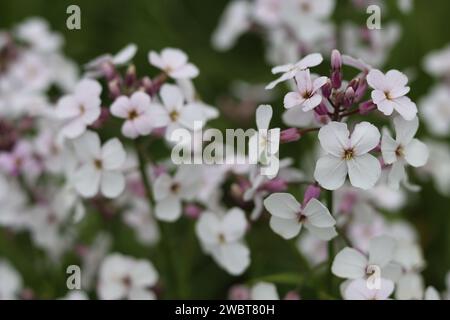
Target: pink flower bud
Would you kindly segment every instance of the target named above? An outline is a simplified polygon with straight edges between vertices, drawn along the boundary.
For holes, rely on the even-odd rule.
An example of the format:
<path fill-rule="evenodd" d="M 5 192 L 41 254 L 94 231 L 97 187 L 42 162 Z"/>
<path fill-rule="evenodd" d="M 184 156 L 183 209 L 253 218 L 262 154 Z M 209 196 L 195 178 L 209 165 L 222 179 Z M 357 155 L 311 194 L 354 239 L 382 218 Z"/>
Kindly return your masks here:
<path fill-rule="evenodd" d="M 127 87 L 131 87 L 135 84 L 137 77 L 136 73 L 136 69 L 134 65 L 133 64 L 128 67 L 125 77 L 125 84 Z"/>
<path fill-rule="evenodd" d="M 291 128 L 281 131 L 280 136 L 280 143 L 286 143 L 296 141 L 300 139 L 300 135 L 297 129 L 295 128 Z"/>
<path fill-rule="evenodd" d="M 287 188 L 287 183 L 284 179 L 280 178 L 275 178 L 271 180 L 264 184 L 263 189 L 268 191 L 271 192 L 278 192 L 285 191 Z"/>
<path fill-rule="evenodd" d="M 332 90 L 332 86 L 330 80 L 328 80 L 326 84 L 322 86 L 321 90 L 322 92 L 322 96 L 325 98 L 329 98 L 331 95 Z"/>
<path fill-rule="evenodd" d="M 231 300 L 249 300 L 250 298 L 250 291 L 246 286 L 242 285 L 234 285 L 229 289 L 228 298 Z"/>
<path fill-rule="evenodd" d="M 331 66 L 333 70 L 340 70 L 342 67 L 342 58 L 340 53 L 338 50 L 334 49 L 331 54 Z"/>
<path fill-rule="evenodd" d="M 318 197 L 319 199 L 321 191 L 320 187 L 315 184 L 310 184 L 305 191 L 304 195 L 303 206 L 307 206 L 305 205 L 313 198 L 317 199 Z"/>
<path fill-rule="evenodd" d="M 376 108 L 376 107 L 372 100 L 371 100 L 364 102 L 359 105 L 359 113 L 362 115 L 364 115 L 370 112 Z"/>
<path fill-rule="evenodd" d="M 343 105 L 347 107 L 353 104 L 355 95 L 355 92 L 353 88 L 352 87 L 348 87 L 345 92 L 343 100 Z"/>
<path fill-rule="evenodd" d="M 106 62 L 101 65 L 101 71 L 105 78 L 109 81 L 113 80 L 117 75 L 116 69 L 115 68 L 113 64 L 109 62 Z"/>
<path fill-rule="evenodd" d="M 184 214 L 190 218 L 195 219 L 198 219 L 202 212 L 202 208 L 194 204 L 187 204 L 184 209 Z"/>
<path fill-rule="evenodd" d="M 332 71 L 330 79 L 331 81 L 332 88 L 337 89 L 341 87 L 342 83 L 342 78 L 343 78 L 341 70 L 337 69 Z"/>
<path fill-rule="evenodd" d="M 295 291 L 292 290 L 292 291 L 287 292 L 284 298 L 284 300 L 299 300 L 301 299 L 299 294 Z"/>
<path fill-rule="evenodd" d="M 117 78 L 108 83 L 109 94 L 111 98 L 113 100 L 120 96 L 122 94 L 121 91 L 120 84 Z"/>

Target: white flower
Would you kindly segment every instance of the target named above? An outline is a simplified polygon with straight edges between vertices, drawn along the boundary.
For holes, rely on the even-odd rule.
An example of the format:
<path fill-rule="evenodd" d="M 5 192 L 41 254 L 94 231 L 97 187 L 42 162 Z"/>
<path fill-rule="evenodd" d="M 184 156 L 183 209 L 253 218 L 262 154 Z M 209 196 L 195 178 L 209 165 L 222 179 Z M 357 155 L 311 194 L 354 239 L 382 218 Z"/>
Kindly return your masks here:
<path fill-rule="evenodd" d="M 372 275 L 376 268 L 380 268 L 380 272 L 379 276 L 383 277 L 383 268 L 387 266 L 393 259 L 396 248 L 396 241 L 389 237 L 385 236 L 381 236 L 372 239 L 369 246 L 368 256 L 357 250 L 352 248 L 346 247 L 339 252 L 334 258 L 332 266 L 332 273 L 339 277 L 349 279 L 364 279 Z"/>
<path fill-rule="evenodd" d="M 149 288 L 155 285 L 158 279 L 158 274 L 152 263 L 146 260 L 140 260 L 117 253 L 113 253 L 105 258 L 99 270 L 99 281 L 97 289 L 97 293 L 100 299 L 107 300 L 125 299 L 136 300 L 152 300 L 156 298 L 155 295 Z"/>
<path fill-rule="evenodd" d="M 378 179 L 381 173 L 381 167 L 379 161 L 373 156 L 368 153 L 378 145 L 380 138 L 379 130 L 374 126 L 367 122 L 362 122 L 356 125 L 351 135 L 351 137 L 345 123 L 331 122 L 320 129 L 318 136 L 322 147 L 328 153 L 317 161 L 314 176 L 321 186 L 329 190 L 335 190 L 342 186 L 348 173 L 351 184 L 356 187 L 364 189 L 368 189 L 374 186 Z"/>
<path fill-rule="evenodd" d="M 427 96 L 420 101 L 420 108 L 423 115 L 423 118 L 427 125 L 427 128 L 434 134 L 440 136 L 447 136 L 450 132 L 450 90 L 447 86 L 439 85 L 432 90 Z"/>
<path fill-rule="evenodd" d="M 346 288 L 344 292 L 344 299 L 349 300 L 387 300 L 394 290 L 394 284 L 392 281 L 385 279 L 380 279 L 380 289 L 370 289 L 367 285 L 366 280 L 362 279 L 358 279 L 350 282 Z"/>
<path fill-rule="evenodd" d="M 430 286 L 425 290 L 424 299 L 427 300 L 441 300 L 439 292 L 434 288 L 435 287 Z"/>
<path fill-rule="evenodd" d="M 35 49 L 43 53 L 51 53 L 58 50 L 61 46 L 63 42 L 62 38 L 59 34 L 51 32 L 48 24 L 44 19 L 33 17 L 29 18 L 16 27 L 15 32 L 16 36 L 21 40 L 26 42 L 31 45 Z"/>
<path fill-rule="evenodd" d="M 151 102 L 150 97 L 145 93 L 140 91 L 133 93 L 132 97 L 122 96 L 118 97 L 111 106 L 111 114 L 120 118 L 126 119 L 122 127 L 122 134 L 127 137 L 133 139 L 140 135 L 144 136 L 149 134 L 152 129 L 152 120 L 148 110 L 151 108 Z"/>
<path fill-rule="evenodd" d="M 450 74 L 450 45 L 447 46 L 439 50 L 430 53 L 425 57 L 424 62 L 424 67 L 426 71 L 430 74 L 438 77 L 445 76 Z"/>
<path fill-rule="evenodd" d="M 100 191 L 105 197 L 114 198 L 120 195 L 123 191 L 125 187 L 125 179 L 121 170 L 126 160 L 126 153 L 120 141 L 116 138 L 109 140 L 102 146 L 98 135 L 94 132 L 88 131 L 78 139 L 74 141 L 75 150 L 78 157 L 82 162 L 82 166 L 74 173 L 74 184 L 75 188 L 80 195 L 87 198 L 93 197 Z"/>
<path fill-rule="evenodd" d="M 62 129 L 62 135 L 71 139 L 79 137 L 85 132 L 87 127 L 95 122 L 99 117 L 101 113 L 101 101 L 100 96 L 102 89 L 98 82 L 90 79 L 83 79 L 76 86 L 73 94 L 67 95 L 61 98 L 58 102 L 56 112 L 57 117 L 64 120 L 65 124 Z"/>
<path fill-rule="evenodd" d="M 321 103 L 322 99 L 321 92 L 320 94 L 319 90 L 327 81 L 327 77 L 320 77 L 312 81 L 309 69 L 306 70 L 300 71 L 296 74 L 295 78 L 298 91 L 296 92 L 289 92 L 284 98 L 284 107 L 287 109 L 297 106 L 301 106 L 305 112 L 313 109 Z"/>
<path fill-rule="evenodd" d="M 179 128 L 185 128 L 189 130 L 200 129 L 194 126 L 195 122 L 201 123 L 203 125 L 208 118 L 208 114 L 205 110 L 213 109 L 198 103 L 191 103 L 185 104 L 184 97 L 181 90 L 177 86 L 169 84 L 164 84 L 160 91 L 160 95 L 163 105 L 153 104 L 150 109 L 150 114 L 155 128 L 166 127 L 166 139 L 169 140 L 173 131 Z"/>
<path fill-rule="evenodd" d="M 136 44 L 130 43 L 119 51 L 119 52 L 114 55 L 109 54 L 105 54 L 98 57 L 89 62 L 85 65 L 86 69 L 91 70 L 88 74 L 92 76 L 98 76 L 102 65 L 109 63 L 113 65 L 120 66 L 125 64 L 132 60 L 136 53 L 138 48 Z"/>
<path fill-rule="evenodd" d="M 306 56 L 296 63 L 294 64 L 288 64 L 275 67 L 271 70 L 273 74 L 284 73 L 280 77 L 267 85 L 265 89 L 270 89 L 274 88 L 277 84 L 293 78 L 299 71 L 308 69 L 308 68 L 316 66 L 320 64 L 323 60 L 322 54 L 317 53 L 313 53 L 315 54 L 310 54 Z"/>
<path fill-rule="evenodd" d="M 188 201 L 193 200 L 201 186 L 200 174 L 194 168 L 194 166 L 186 165 L 179 167 L 177 172 L 174 177 L 172 177 L 165 173 L 162 174 L 155 180 L 153 188 L 154 195 L 156 202 L 155 213 L 156 217 L 160 220 L 172 222 L 177 220 L 180 216 L 182 212 L 182 200 Z"/>
<path fill-rule="evenodd" d="M 336 222 L 328 210 L 321 202 L 314 198 L 309 201 L 304 208 L 301 205 L 290 193 L 274 193 L 264 200 L 264 205 L 266 209 L 272 216 L 270 220 L 270 225 L 273 231 L 286 239 L 290 239 L 298 235 L 301 230 L 302 226 L 306 227 L 309 231 L 322 240 L 329 240 L 336 236 L 336 232 L 334 228 Z"/>
<path fill-rule="evenodd" d="M 159 239 L 159 231 L 156 224 L 154 219 L 149 209 L 148 202 L 138 198 L 132 199 L 131 207 L 124 212 L 123 216 L 124 222 L 134 230 L 136 234 L 137 239 L 143 244 L 148 245 L 152 245 L 156 243 Z"/>
<path fill-rule="evenodd" d="M 162 70 L 171 77 L 175 79 L 188 79 L 197 77 L 199 73 L 198 68 L 194 65 L 192 63 L 188 63 L 188 58 L 186 54 L 182 51 L 178 49 L 170 48 L 166 48 L 161 51 L 161 55 L 153 51 L 149 52 L 148 57 L 150 64 Z"/>
<path fill-rule="evenodd" d="M 252 286 L 252 287 L 250 291 L 250 299 L 253 300 L 278 300 L 280 299 L 275 285 L 271 283 L 265 282 L 259 282 Z"/>
<path fill-rule="evenodd" d="M 13 267 L 10 263 L 4 260 L 0 259 L 0 300 L 7 300 L 16 299 L 19 293 L 22 288 L 22 279 L 20 275 Z"/>
<path fill-rule="evenodd" d="M 247 223 L 244 212 L 238 208 L 232 208 L 226 214 L 221 216 L 210 212 L 206 212 L 201 215 L 196 226 L 196 232 L 199 239 L 205 252 L 211 254 L 215 261 L 230 274 L 234 275 L 238 275 L 243 273 L 250 263 L 250 252 L 247 246 L 242 242 L 247 228 Z"/>
<path fill-rule="evenodd" d="M 426 145 L 414 137 L 418 129 L 419 121 L 417 117 L 410 121 L 407 121 L 400 117 L 396 117 L 394 120 L 394 125 L 396 133 L 396 139 L 394 140 L 391 136 L 388 131 L 384 131 L 381 144 L 381 148 L 383 159 L 386 164 L 393 164 L 388 179 L 389 185 L 397 189 L 401 181 L 406 179 L 405 165 L 408 164 L 414 167 L 420 167 L 426 164 L 429 153 Z"/>
<path fill-rule="evenodd" d="M 367 83 L 374 89 L 371 94 L 372 99 L 380 111 L 386 115 L 391 115 L 395 109 L 405 120 L 412 120 L 415 116 L 417 112 L 417 105 L 405 96 L 410 90 L 410 87 L 406 86 L 408 79 L 404 74 L 397 70 L 391 70 L 384 74 L 380 71 L 375 69 L 372 69 L 367 76 Z"/>
<path fill-rule="evenodd" d="M 279 144 L 280 130 L 279 128 L 269 129 L 270 122 L 273 114 L 272 107 L 269 105 L 260 105 L 256 111 L 256 118 L 257 130 L 256 134 L 249 138 L 249 153 L 256 151 L 257 159 L 261 161 L 264 165 L 269 160 L 270 156 L 277 154 L 279 150 Z M 250 155 L 251 157 L 255 155 Z"/>

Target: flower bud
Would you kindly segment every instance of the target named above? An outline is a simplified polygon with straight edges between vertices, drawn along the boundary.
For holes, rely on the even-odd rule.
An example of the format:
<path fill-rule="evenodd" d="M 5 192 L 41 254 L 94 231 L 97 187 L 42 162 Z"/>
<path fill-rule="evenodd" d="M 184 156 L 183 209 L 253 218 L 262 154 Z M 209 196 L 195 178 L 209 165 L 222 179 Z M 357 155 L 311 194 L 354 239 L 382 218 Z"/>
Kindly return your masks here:
<path fill-rule="evenodd" d="M 321 90 L 322 92 L 322 96 L 325 98 L 329 98 L 331 95 L 332 90 L 332 86 L 330 80 L 328 80 L 326 84 L 322 86 Z"/>
<path fill-rule="evenodd" d="M 313 198 L 317 199 L 318 197 L 319 199 L 321 191 L 320 187 L 315 184 L 310 184 L 305 191 L 304 195 L 303 206 L 304 206 Z"/>
<path fill-rule="evenodd" d="M 338 89 L 341 87 L 342 83 L 342 78 L 343 78 L 341 70 L 339 70 L 337 69 L 332 71 L 330 79 L 331 81 L 332 88 L 337 89 Z"/>
<path fill-rule="evenodd" d="M 375 105 L 372 100 L 369 100 L 364 102 L 359 105 L 359 113 L 363 115 L 364 115 L 370 112 L 375 109 Z"/>
<path fill-rule="evenodd" d="M 348 87 L 345 92 L 343 100 L 343 105 L 347 107 L 353 104 L 355 95 L 355 92 L 353 88 L 352 87 Z"/>
<path fill-rule="evenodd" d="M 193 219 L 198 219 L 202 212 L 202 209 L 198 206 L 194 204 L 189 204 L 185 206 L 184 211 L 185 215 Z"/>
<path fill-rule="evenodd" d="M 331 54 L 331 64 L 332 70 L 340 70 L 342 67 L 342 58 L 340 52 L 336 49 L 334 49 Z"/>
<path fill-rule="evenodd" d="M 287 181 L 281 178 L 275 178 L 271 180 L 270 180 L 266 183 L 264 185 L 263 189 L 268 191 L 272 193 L 274 192 L 278 192 L 285 191 L 287 188 Z"/>
<path fill-rule="evenodd" d="M 137 77 L 136 73 L 136 69 L 134 65 L 132 63 L 128 68 L 125 77 L 125 84 L 127 87 L 131 87 L 135 84 Z"/>
<path fill-rule="evenodd" d="M 111 98 L 112 99 L 114 100 L 115 99 L 121 95 L 121 90 L 119 82 L 116 78 L 108 83 L 109 94 Z"/>
<path fill-rule="evenodd" d="M 299 134 L 297 129 L 295 128 L 290 128 L 282 131 L 281 130 L 280 137 L 280 143 L 287 143 L 299 140 L 300 138 L 300 134 Z"/>

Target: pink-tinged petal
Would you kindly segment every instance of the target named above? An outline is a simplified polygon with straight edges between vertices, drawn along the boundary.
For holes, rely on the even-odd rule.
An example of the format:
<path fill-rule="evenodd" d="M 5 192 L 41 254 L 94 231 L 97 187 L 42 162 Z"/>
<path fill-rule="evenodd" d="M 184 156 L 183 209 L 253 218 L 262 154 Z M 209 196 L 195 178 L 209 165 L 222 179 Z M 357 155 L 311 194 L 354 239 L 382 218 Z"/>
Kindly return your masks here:
<path fill-rule="evenodd" d="M 107 141 L 103 146 L 101 152 L 101 156 L 103 168 L 107 170 L 116 170 L 122 167 L 126 160 L 126 153 L 120 140 L 116 138 L 114 138 Z"/>
<path fill-rule="evenodd" d="M 125 178 L 123 174 L 119 172 L 111 171 L 103 171 L 101 177 L 101 192 L 105 197 L 110 198 L 115 198 L 119 196 L 123 192 L 125 188 Z"/>
<path fill-rule="evenodd" d="M 189 63 L 174 70 L 170 72 L 169 71 L 169 75 L 173 78 L 178 79 L 191 79 L 196 77 L 200 74 L 198 68 L 194 65 Z"/>
<path fill-rule="evenodd" d="M 81 118 L 87 125 L 90 125 L 94 123 L 99 118 L 101 114 L 101 110 L 100 106 L 93 106 L 95 107 L 86 108 Z"/>
<path fill-rule="evenodd" d="M 286 65 L 282 65 L 274 67 L 271 70 L 272 74 L 284 73 L 294 68 L 294 65 L 292 64 L 284 64 Z"/>
<path fill-rule="evenodd" d="M 374 90 L 371 92 L 371 96 L 374 104 L 378 104 L 384 102 L 386 99 L 386 94 L 382 91 L 378 90 Z"/>
<path fill-rule="evenodd" d="M 86 130 L 86 125 L 81 119 L 77 118 L 71 121 L 63 127 L 61 132 L 63 136 L 68 137 L 66 138 L 72 139 L 76 138 L 82 135 Z"/>
<path fill-rule="evenodd" d="M 137 45 L 133 43 L 131 43 L 122 49 L 114 56 L 112 61 L 114 65 L 122 65 L 133 59 L 137 51 Z"/>
<path fill-rule="evenodd" d="M 327 83 L 328 79 L 329 78 L 322 76 L 324 77 L 320 77 L 314 80 L 313 85 L 313 92 L 315 92 Z"/>
<path fill-rule="evenodd" d="M 328 156 L 321 157 L 317 162 L 314 173 L 314 177 L 319 184 L 324 188 L 328 190 L 336 190 L 344 184 L 347 173 L 347 167 L 345 162 L 343 159 L 335 157 L 331 155 L 326 155 Z"/>
<path fill-rule="evenodd" d="M 181 215 L 182 210 L 181 203 L 179 199 L 173 196 L 170 196 L 162 200 L 157 201 L 155 208 L 155 214 L 158 220 L 170 222 L 176 221 Z"/>
<path fill-rule="evenodd" d="M 172 69 L 177 69 L 182 66 L 186 64 L 188 59 L 187 55 L 182 51 L 178 49 L 171 48 L 167 48 L 162 50 L 161 55 L 162 59 L 166 65 Z"/>
<path fill-rule="evenodd" d="M 335 122 L 333 121 L 324 126 L 319 130 L 318 137 L 321 145 L 324 150 L 329 153 L 337 157 L 342 157 L 343 151 L 349 148 L 350 146 L 349 132 L 345 123 Z"/>
<path fill-rule="evenodd" d="M 102 92 L 102 88 L 99 82 L 95 80 L 91 79 L 82 79 L 77 85 L 75 89 L 75 94 L 78 96 L 82 96 L 86 97 L 87 96 L 96 97 L 100 96 L 101 92 Z"/>
<path fill-rule="evenodd" d="M 280 83 L 293 78 L 295 75 L 295 73 L 293 72 L 287 72 L 283 74 L 279 77 L 279 78 L 273 81 L 266 86 L 265 89 L 269 90 L 274 88 L 274 87 Z"/>
<path fill-rule="evenodd" d="M 394 109 L 396 106 L 396 104 L 394 102 L 387 99 L 377 103 L 377 109 L 385 115 L 387 115 L 388 116 L 392 114 Z"/>
<path fill-rule="evenodd" d="M 392 89 L 399 89 L 403 87 L 405 87 L 408 82 L 408 78 L 401 72 L 397 70 L 391 70 L 386 73 L 386 77 L 385 77 L 387 82 Z"/>
<path fill-rule="evenodd" d="M 411 166 L 415 167 L 419 167 L 423 166 L 427 163 L 429 155 L 428 147 L 422 142 L 417 139 L 413 139 L 405 148 L 404 151 L 405 155 L 405 159 Z"/>
<path fill-rule="evenodd" d="M 311 53 L 313 54 L 309 54 L 300 60 L 296 65 L 297 68 L 300 69 L 305 69 L 313 67 L 318 65 L 322 63 L 323 59 L 322 55 L 319 53 Z"/>
<path fill-rule="evenodd" d="M 380 289 L 369 289 L 368 284 L 366 279 L 358 279 L 353 281 L 349 284 L 345 290 L 344 295 L 345 300 L 384 300 L 388 298 L 394 290 L 394 285 L 392 281 L 385 279 L 380 279 Z"/>
<path fill-rule="evenodd" d="M 75 188 L 80 195 L 86 198 L 91 198 L 97 194 L 100 186 L 101 173 L 90 163 L 83 165 L 75 174 L 73 181 Z"/>
<path fill-rule="evenodd" d="M 394 140 L 388 132 L 386 129 L 382 136 L 381 147 L 382 155 L 384 163 L 389 164 L 391 164 L 397 161 L 397 154 L 396 152 L 398 147 L 398 143 Z"/>
<path fill-rule="evenodd" d="M 150 96 L 148 95 L 144 92 L 138 91 L 133 94 L 130 99 L 130 104 L 132 108 L 134 108 L 139 111 L 139 114 L 148 110 L 150 106 L 151 100 Z"/>
<path fill-rule="evenodd" d="M 392 99 L 398 98 L 405 95 L 410 91 L 410 87 L 399 87 L 401 88 L 392 89 L 389 93 L 389 97 Z"/>
<path fill-rule="evenodd" d="M 119 96 L 113 103 L 110 108 L 111 114 L 117 117 L 122 118 L 128 118 L 130 106 L 130 102 L 128 97 L 124 96 Z"/>
<path fill-rule="evenodd" d="M 298 235 L 300 232 L 302 225 L 303 224 L 299 223 L 296 219 L 285 219 L 279 218 L 275 216 L 272 216 L 269 223 L 272 230 L 279 235 L 285 239 L 291 239 Z"/>
<path fill-rule="evenodd" d="M 290 92 L 286 94 L 284 98 L 284 108 L 288 109 L 301 105 L 304 101 L 304 99 L 299 93 L 295 92 Z"/>
<path fill-rule="evenodd" d="M 362 154 L 364 155 L 357 156 L 350 160 L 346 161 L 348 169 L 349 178 L 352 185 L 359 188 L 366 190 L 372 188 L 378 180 L 381 174 L 381 167 L 380 163 L 377 158 L 369 154 Z"/>
<path fill-rule="evenodd" d="M 367 264 L 368 263 L 367 258 L 360 252 L 352 248 L 346 247 L 338 253 L 335 257 L 333 261 L 332 268 L 332 273 L 337 276 L 342 278 L 351 279 L 357 279 L 365 277 Z"/>
<path fill-rule="evenodd" d="M 321 95 L 316 93 L 312 96 L 304 101 L 303 106 L 303 111 L 306 112 L 311 110 L 318 106 L 321 102 L 322 101 L 322 97 Z"/>
<path fill-rule="evenodd" d="M 122 135 L 128 138 L 133 139 L 137 138 L 139 135 L 139 133 L 135 125 L 134 121 L 128 120 L 123 123 L 121 130 Z"/>
<path fill-rule="evenodd" d="M 326 228 L 334 226 L 336 222 L 334 218 L 331 215 L 327 207 L 326 207 L 319 201 L 313 197 L 308 203 L 304 209 L 303 213 L 307 218 L 307 222 L 313 226 L 321 228 Z"/>
<path fill-rule="evenodd" d="M 164 84 L 161 89 L 160 91 L 160 95 L 163 103 L 166 108 L 170 112 L 176 110 L 180 110 L 183 105 L 184 98 L 182 93 L 180 89 L 176 85 L 168 84 Z"/>
<path fill-rule="evenodd" d="M 370 86 L 374 89 L 379 90 L 384 92 L 389 90 L 388 84 L 385 76 L 381 71 L 376 69 L 372 69 L 368 74 L 367 77 L 367 81 L 369 85 Z"/>
<path fill-rule="evenodd" d="M 56 116 L 61 119 L 67 119 L 75 117 L 79 115 L 80 113 L 79 103 L 78 102 L 73 96 L 69 95 L 70 96 L 65 96 L 60 99 L 59 100 L 57 104 L 56 111 Z"/>
<path fill-rule="evenodd" d="M 287 193 L 275 193 L 272 194 L 264 200 L 264 206 L 269 213 L 279 218 L 288 219 L 296 219 L 301 210 L 301 205 L 291 194 Z"/>
<path fill-rule="evenodd" d="M 271 119 L 273 114 L 272 107 L 269 105 L 261 105 L 257 108 L 256 113 L 256 124 L 258 129 L 268 129 L 270 124 Z"/>
<path fill-rule="evenodd" d="M 412 100 L 407 97 L 401 97 L 394 100 L 393 99 L 394 104 L 393 106 L 396 111 L 406 120 L 408 121 L 412 120 L 416 117 L 417 111 L 417 107 L 415 103 L 411 101 Z"/>
<path fill-rule="evenodd" d="M 380 133 L 378 129 L 373 125 L 368 122 L 361 122 L 356 125 L 352 133 L 351 138 L 351 145 L 353 148 L 355 155 L 361 155 L 366 153 L 372 150 L 379 144 L 380 138 Z"/>
<path fill-rule="evenodd" d="M 147 115 L 142 115 L 140 116 L 134 120 L 134 125 L 136 129 L 139 134 L 144 136 L 150 134 L 150 133 L 152 129 L 152 122 L 151 118 Z"/>
<path fill-rule="evenodd" d="M 167 126 L 171 121 L 170 117 L 167 111 L 162 105 L 153 103 L 149 108 L 147 115 L 150 117 L 152 126 L 154 128 L 159 128 Z"/>
<path fill-rule="evenodd" d="M 159 54 L 153 51 L 150 51 L 148 55 L 148 59 L 150 64 L 158 68 L 163 70 L 166 66 L 165 63 Z"/>
<path fill-rule="evenodd" d="M 313 88 L 313 86 L 311 78 L 309 69 L 305 70 L 298 71 L 295 77 L 296 82 L 299 93 L 302 94 L 308 93 L 312 92 Z"/>
<path fill-rule="evenodd" d="M 405 146 L 411 142 L 411 141 L 414 137 L 418 129 L 419 125 L 419 121 L 417 117 L 416 116 L 413 120 L 407 121 L 402 118 L 403 117 L 398 116 L 394 118 L 394 124 L 396 135 L 396 141 L 400 144 L 404 146 Z"/>

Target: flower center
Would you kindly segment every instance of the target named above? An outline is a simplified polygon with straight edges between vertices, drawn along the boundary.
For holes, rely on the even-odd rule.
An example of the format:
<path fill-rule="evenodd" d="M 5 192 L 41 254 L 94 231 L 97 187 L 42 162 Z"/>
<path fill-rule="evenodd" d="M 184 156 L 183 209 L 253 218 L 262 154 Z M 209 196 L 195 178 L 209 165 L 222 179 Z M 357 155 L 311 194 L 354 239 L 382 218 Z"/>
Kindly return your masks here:
<path fill-rule="evenodd" d="M 169 116 L 170 118 L 173 122 L 177 121 L 179 117 L 179 113 L 178 112 L 174 110 L 175 111 L 170 112 Z"/>
<path fill-rule="evenodd" d="M 130 288 L 132 284 L 132 280 L 131 279 L 128 275 L 122 278 L 122 282 L 125 287 Z"/>
<path fill-rule="evenodd" d="M 396 156 L 399 157 L 403 157 L 404 155 L 404 150 L 403 146 L 399 145 L 395 151 Z"/>
<path fill-rule="evenodd" d="M 96 169 L 101 170 L 103 165 L 102 166 L 102 161 L 99 159 L 95 159 L 94 161 L 94 165 Z"/>
<path fill-rule="evenodd" d="M 84 105 L 80 105 L 79 107 L 80 115 L 83 115 L 86 111 L 86 109 Z"/>
<path fill-rule="evenodd" d="M 219 233 L 218 236 L 218 240 L 220 244 L 224 244 L 226 241 L 225 237 L 223 233 Z"/>
<path fill-rule="evenodd" d="M 348 161 L 352 159 L 354 156 L 354 150 L 352 149 L 348 149 L 346 150 L 345 150 L 343 155 L 343 159 Z"/>
<path fill-rule="evenodd" d="M 133 120 L 138 117 L 138 114 L 136 110 L 131 110 L 128 114 L 128 118 L 129 120 Z"/>
<path fill-rule="evenodd" d="M 179 191 L 180 187 L 181 186 L 177 183 L 173 183 L 170 188 L 171 192 L 173 193 L 177 193 Z"/>
<path fill-rule="evenodd" d="M 310 91 L 305 91 L 303 94 L 303 98 L 306 99 L 308 99 L 312 97 L 313 93 Z"/>
<path fill-rule="evenodd" d="M 386 99 L 391 100 L 392 100 L 392 98 L 390 94 L 390 92 L 384 92 Z"/>

